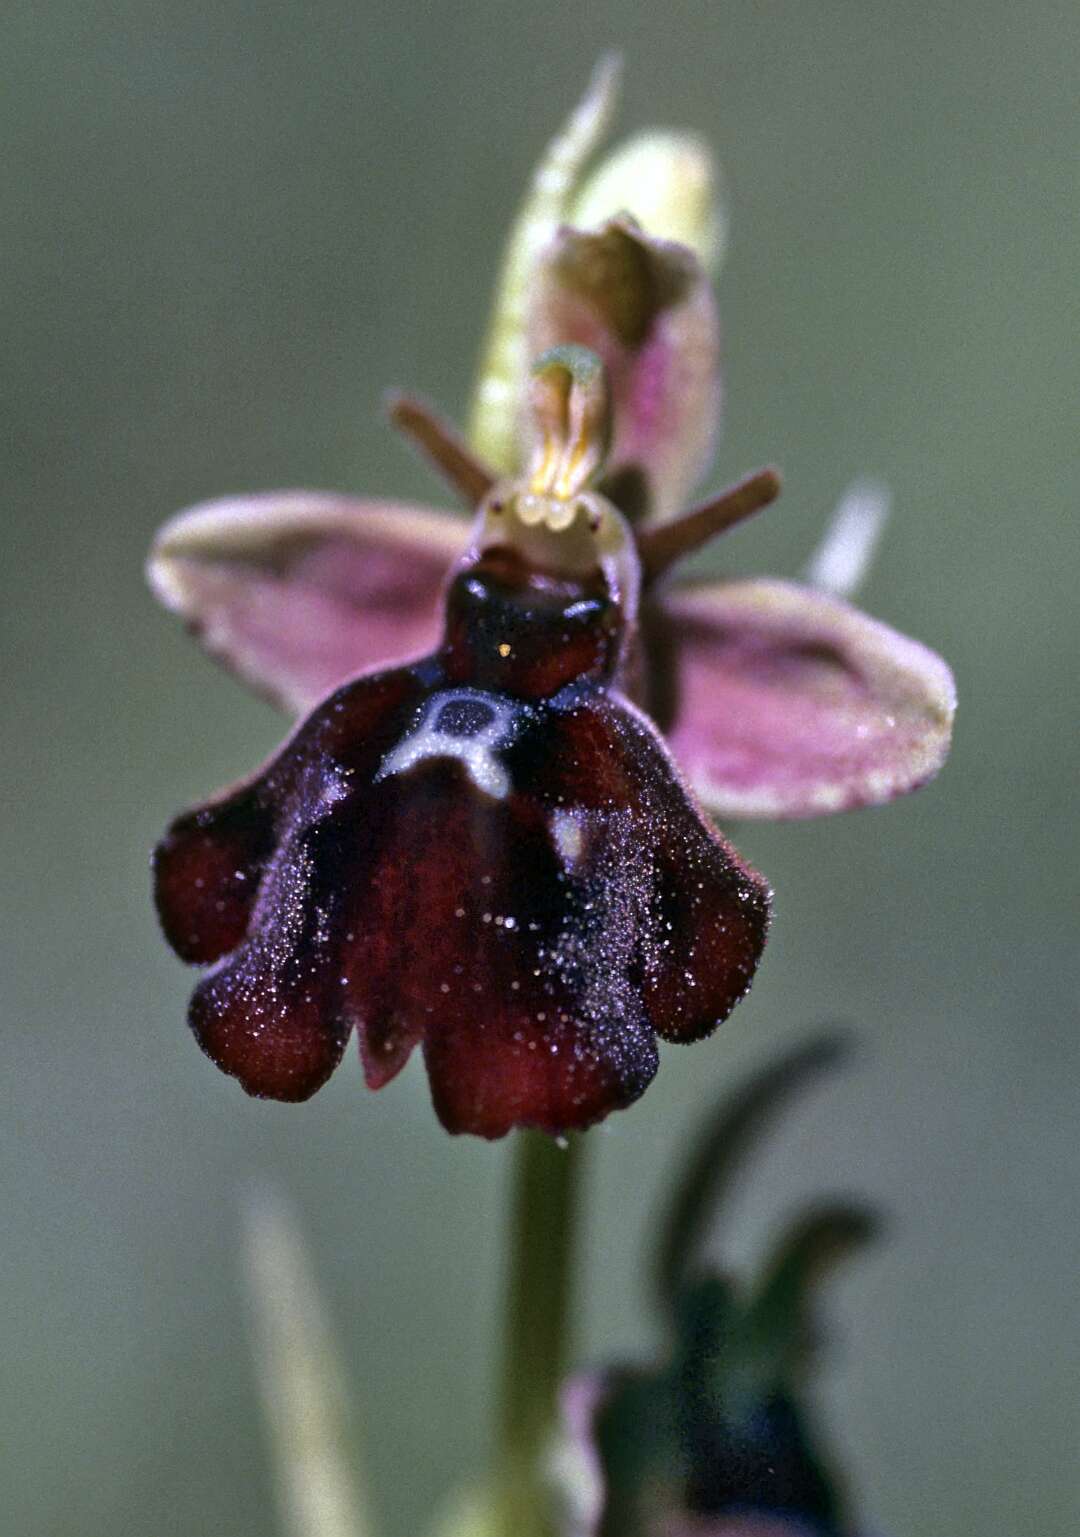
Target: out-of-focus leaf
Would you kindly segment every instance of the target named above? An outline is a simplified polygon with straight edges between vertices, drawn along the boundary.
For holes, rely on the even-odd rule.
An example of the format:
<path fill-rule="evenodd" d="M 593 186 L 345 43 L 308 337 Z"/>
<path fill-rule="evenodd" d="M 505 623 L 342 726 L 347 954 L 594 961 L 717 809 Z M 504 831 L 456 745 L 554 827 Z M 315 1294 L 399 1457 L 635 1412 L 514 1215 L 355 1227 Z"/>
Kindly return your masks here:
<path fill-rule="evenodd" d="M 669 1309 L 677 1292 L 697 1264 L 704 1235 L 740 1169 L 750 1145 L 794 1093 L 843 1060 L 848 1053 L 848 1040 L 841 1031 L 832 1029 L 802 1044 L 777 1062 L 770 1064 L 720 1104 L 699 1135 L 682 1172 L 675 1182 L 670 1205 L 661 1223 L 654 1270 L 656 1296 L 664 1310 Z"/>
<path fill-rule="evenodd" d="M 256 1368 L 271 1441 L 282 1516 L 282 1528 L 287 1537 L 370 1537 L 371 1527 L 356 1471 L 356 1452 L 345 1390 L 337 1354 L 302 1237 L 287 1204 L 273 1193 L 260 1192 L 249 1198 L 244 1215 L 244 1259 L 252 1312 Z"/>
<path fill-rule="evenodd" d="M 814 1344 L 816 1331 L 812 1308 L 813 1294 L 827 1272 L 878 1237 L 882 1227 L 881 1218 L 867 1206 L 853 1203 L 838 1203 L 804 1212 L 791 1223 L 774 1246 L 761 1279 L 755 1289 L 747 1310 L 748 1322 L 758 1338 L 770 1340 L 776 1353 L 784 1352 L 777 1363 L 780 1370 L 789 1377 L 796 1370 L 806 1350 Z"/>

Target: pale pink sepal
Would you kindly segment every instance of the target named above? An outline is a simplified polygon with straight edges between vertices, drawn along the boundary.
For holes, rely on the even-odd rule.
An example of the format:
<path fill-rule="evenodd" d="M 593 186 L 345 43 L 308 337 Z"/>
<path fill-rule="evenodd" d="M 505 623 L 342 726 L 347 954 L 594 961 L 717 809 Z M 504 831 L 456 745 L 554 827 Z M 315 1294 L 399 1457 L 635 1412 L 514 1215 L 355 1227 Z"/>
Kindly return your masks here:
<path fill-rule="evenodd" d="M 838 599 L 792 583 L 759 580 L 672 590 L 666 597 L 678 678 L 675 720 L 668 733 L 672 750 L 705 804 L 719 818 L 800 818 L 884 802 L 920 786 L 935 775 L 948 753 L 956 694 L 950 668 L 935 653 Z"/>
<path fill-rule="evenodd" d="M 643 475 L 648 493 L 643 512 L 652 519 L 667 519 L 679 511 L 710 463 L 720 408 L 719 326 L 713 293 L 698 260 L 687 247 L 647 237 L 629 218 L 618 218 L 593 233 L 564 227 L 540 260 L 529 321 L 530 350 L 534 356 L 554 345 L 574 341 L 596 352 L 607 367 L 612 392 L 614 435 L 603 484 L 614 487 L 629 471 Z"/>
<path fill-rule="evenodd" d="M 440 629 L 439 596 L 450 566 L 469 544 L 469 523 L 447 514 L 403 504 L 300 491 L 284 491 L 210 501 L 175 516 L 158 534 L 147 565 L 150 585 L 161 602 L 186 620 L 208 651 L 256 689 L 289 711 L 302 713 L 340 683 L 365 669 L 418 655 L 435 647 Z"/>

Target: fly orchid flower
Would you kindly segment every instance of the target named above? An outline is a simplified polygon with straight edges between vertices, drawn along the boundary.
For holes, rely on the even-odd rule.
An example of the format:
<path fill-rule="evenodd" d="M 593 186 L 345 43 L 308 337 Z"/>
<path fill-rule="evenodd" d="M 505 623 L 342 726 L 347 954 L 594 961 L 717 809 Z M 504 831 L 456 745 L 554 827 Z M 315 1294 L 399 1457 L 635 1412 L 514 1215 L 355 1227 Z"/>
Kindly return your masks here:
<path fill-rule="evenodd" d="M 259 776 L 174 823 L 156 855 L 157 902 L 168 939 L 185 959 L 212 966 L 194 993 L 190 1021 L 205 1051 L 252 1094 L 303 1100 L 327 1079 L 355 1026 L 369 1085 L 379 1088 L 422 1042 L 436 1109 L 446 1128 L 496 1138 L 517 1124 L 558 1132 L 587 1125 L 638 1097 L 657 1069 L 656 1035 L 688 1041 L 709 1033 L 747 989 L 765 940 L 769 891 L 701 815 L 653 724 L 619 692 L 636 608 L 638 568 L 632 536 L 620 512 L 589 486 L 601 467 L 610 423 L 605 374 L 596 356 L 576 346 L 545 354 L 534 372 L 535 448 L 527 477 L 495 484 L 481 503 L 471 545 L 446 587 L 442 643 L 421 660 L 364 675 L 330 693 Z"/>
<path fill-rule="evenodd" d="M 647 136 L 579 187 L 580 171 L 610 112 L 613 79 L 604 69 L 543 162 L 510 245 L 468 445 L 417 401 L 399 398 L 392 411 L 476 513 L 472 527 L 437 511 L 302 492 L 229 499 L 195 508 L 165 525 L 150 559 L 151 585 L 241 677 L 304 719 L 277 758 L 255 778 L 174 822 L 155 855 L 157 902 L 167 937 L 184 960 L 210 966 L 192 999 L 191 1025 L 207 1053 L 254 1095 L 303 1100 L 327 1079 L 355 1027 L 370 1087 L 388 1082 L 422 1043 L 437 1111 L 447 1129 L 495 1137 L 518 1125 L 558 1132 L 587 1125 L 636 1099 L 657 1070 L 656 1038 L 689 1041 L 709 1034 L 747 989 L 764 943 L 770 894 L 701 813 L 803 815 L 892 797 L 930 777 L 946 753 L 953 700 L 948 669 L 929 652 L 822 593 L 770 581 L 667 590 L 663 579 L 676 561 L 776 496 L 779 479 L 769 470 L 676 518 L 686 488 L 703 470 L 718 416 L 717 322 L 710 289 L 694 251 L 603 205 L 633 186 L 663 234 L 703 239 L 702 154 L 686 142 Z M 599 226 L 582 230 L 562 222 L 580 206 Z M 676 766 L 650 714 L 668 731 Z"/>

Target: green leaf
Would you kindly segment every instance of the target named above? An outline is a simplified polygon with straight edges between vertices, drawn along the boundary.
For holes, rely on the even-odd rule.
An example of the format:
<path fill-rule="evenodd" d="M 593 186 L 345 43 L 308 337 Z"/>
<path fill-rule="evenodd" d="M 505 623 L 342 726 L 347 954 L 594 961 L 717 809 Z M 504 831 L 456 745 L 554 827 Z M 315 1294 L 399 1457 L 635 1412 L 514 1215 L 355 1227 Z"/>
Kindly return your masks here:
<path fill-rule="evenodd" d="M 728 1195 L 752 1145 L 787 1101 L 809 1083 L 844 1060 L 849 1050 L 847 1036 L 833 1029 L 807 1041 L 776 1062 L 770 1064 L 720 1104 L 695 1143 L 681 1176 L 676 1181 L 670 1205 L 662 1220 L 654 1264 L 654 1290 L 662 1310 L 670 1311 L 674 1298 L 697 1266 L 706 1232 L 723 1198 Z"/>

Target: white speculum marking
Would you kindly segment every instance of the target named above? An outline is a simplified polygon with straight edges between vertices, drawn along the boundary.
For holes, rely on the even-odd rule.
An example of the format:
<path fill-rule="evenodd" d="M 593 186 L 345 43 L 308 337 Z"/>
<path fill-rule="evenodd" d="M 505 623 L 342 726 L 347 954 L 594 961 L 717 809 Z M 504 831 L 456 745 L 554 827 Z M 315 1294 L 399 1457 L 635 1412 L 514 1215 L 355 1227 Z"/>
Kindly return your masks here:
<path fill-rule="evenodd" d="M 438 692 L 428 701 L 419 725 L 386 755 L 376 776 L 376 782 L 392 775 L 406 772 L 421 762 L 433 758 L 453 758 L 462 763 L 474 785 L 482 792 L 496 799 L 504 799 L 510 788 L 509 775 L 496 756 L 497 750 L 508 742 L 513 732 L 513 708 L 509 704 L 479 690 L 457 689 Z"/>
<path fill-rule="evenodd" d="M 570 868 L 581 857 L 584 841 L 583 829 L 573 813 L 557 809 L 551 817 L 551 832 L 557 850 L 566 865 Z"/>

